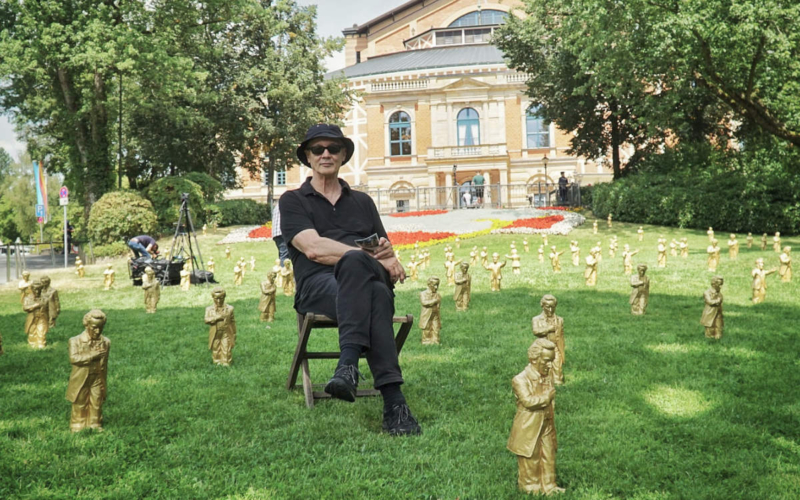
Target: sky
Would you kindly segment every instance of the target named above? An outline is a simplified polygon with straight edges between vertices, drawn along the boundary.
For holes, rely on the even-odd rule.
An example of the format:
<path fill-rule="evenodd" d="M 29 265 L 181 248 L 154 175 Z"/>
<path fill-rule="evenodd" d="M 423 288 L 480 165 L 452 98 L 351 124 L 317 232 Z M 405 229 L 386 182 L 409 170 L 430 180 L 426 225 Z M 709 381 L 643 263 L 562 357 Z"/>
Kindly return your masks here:
<path fill-rule="evenodd" d="M 298 4 L 303 5 L 317 4 L 318 8 L 317 13 L 317 22 L 319 34 L 326 37 L 337 36 L 342 36 L 342 30 L 355 24 L 362 24 L 404 3 L 409 0 L 298 0 Z M 18 141 L 8 117 L 0 114 L 0 146 L 16 158 L 24 151 L 25 145 Z M 344 54 L 341 52 L 326 60 L 326 66 L 329 71 L 344 68 Z"/>

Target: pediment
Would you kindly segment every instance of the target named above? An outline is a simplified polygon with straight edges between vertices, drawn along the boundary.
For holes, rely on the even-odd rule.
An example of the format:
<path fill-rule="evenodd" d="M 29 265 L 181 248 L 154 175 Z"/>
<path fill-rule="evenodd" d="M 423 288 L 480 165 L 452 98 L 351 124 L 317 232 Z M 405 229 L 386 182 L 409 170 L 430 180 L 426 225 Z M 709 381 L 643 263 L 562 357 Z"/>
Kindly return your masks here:
<path fill-rule="evenodd" d="M 491 88 L 491 85 L 471 77 L 464 77 L 446 86 L 442 87 L 442 90 L 450 91 L 451 90 L 460 90 L 483 89 L 487 89 Z"/>

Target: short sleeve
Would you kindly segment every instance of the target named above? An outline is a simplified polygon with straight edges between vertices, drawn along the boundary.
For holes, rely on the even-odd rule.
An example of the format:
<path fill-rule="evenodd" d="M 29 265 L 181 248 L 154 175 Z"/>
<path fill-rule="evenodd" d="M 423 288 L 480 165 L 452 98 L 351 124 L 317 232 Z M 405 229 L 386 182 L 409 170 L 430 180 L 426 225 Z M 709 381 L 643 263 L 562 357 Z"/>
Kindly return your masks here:
<path fill-rule="evenodd" d="M 371 197 L 367 197 L 367 201 L 369 208 L 373 221 L 373 231 L 380 237 L 384 237 L 388 239 L 388 236 L 382 223 L 380 215 L 376 207 L 374 202 Z"/>
<path fill-rule="evenodd" d="M 285 193 L 279 198 L 280 222 L 281 232 L 287 244 L 292 242 L 293 238 L 299 233 L 308 229 L 315 229 L 311 216 L 304 207 L 300 198 L 303 195 L 296 191 L 290 191 Z"/>

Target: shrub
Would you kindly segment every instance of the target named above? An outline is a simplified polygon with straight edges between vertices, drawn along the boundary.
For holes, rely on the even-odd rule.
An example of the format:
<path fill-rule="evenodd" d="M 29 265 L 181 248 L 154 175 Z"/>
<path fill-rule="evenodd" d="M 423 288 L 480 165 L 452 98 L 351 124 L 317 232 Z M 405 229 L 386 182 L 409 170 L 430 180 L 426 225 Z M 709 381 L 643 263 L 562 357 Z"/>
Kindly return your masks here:
<path fill-rule="evenodd" d="M 152 183 L 146 190 L 146 196 L 152 203 L 157 215 L 159 229 L 164 232 L 174 232 L 178 220 L 182 193 L 189 193 L 189 206 L 195 226 L 202 225 L 205 221 L 205 204 L 201 187 L 194 182 L 181 177 L 172 176 L 159 179 Z"/>
<path fill-rule="evenodd" d="M 583 184 L 580 188 L 581 205 L 583 208 L 591 210 L 592 208 L 592 200 L 593 186 L 589 185 L 583 186 Z"/>
<path fill-rule="evenodd" d="M 250 199 L 242 199 L 240 200 L 224 200 L 206 207 L 206 217 L 208 221 L 212 223 L 216 222 L 219 226 L 264 224 L 271 219 L 271 211 L 269 206 Z"/>
<path fill-rule="evenodd" d="M 204 201 L 208 203 L 213 203 L 221 200 L 225 189 L 221 183 L 210 175 L 200 172 L 192 172 L 183 176 L 183 178 L 198 184 L 201 188 L 203 195 Z"/>
<path fill-rule="evenodd" d="M 157 228 L 157 218 L 152 203 L 133 191 L 116 191 L 106 193 L 92 206 L 87 227 L 88 236 L 96 245 L 106 245 L 120 242 L 124 245 L 128 238 L 141 234 L 153 233 Z"/>
<path fill-rule="evenodd" d="M 117 241 L 106 245 L 100 245 L 93 248 L 93 253 L 96 258 L 109 257 L 116 257 L 124 254 L 128 251 L 128 247 L 126 242 L 121 241 Z"/>

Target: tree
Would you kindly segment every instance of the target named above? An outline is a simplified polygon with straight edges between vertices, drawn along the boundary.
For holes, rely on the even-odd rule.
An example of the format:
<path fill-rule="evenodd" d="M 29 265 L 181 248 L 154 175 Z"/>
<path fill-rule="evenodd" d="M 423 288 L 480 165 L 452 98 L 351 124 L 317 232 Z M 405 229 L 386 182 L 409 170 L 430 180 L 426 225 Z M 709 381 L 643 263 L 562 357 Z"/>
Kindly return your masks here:
<path fill-rule="evenodd" d="M 26 241 L 32 236 L 38 237 L 39 229 L 37 219 L 35 215 L 36 195 L 32 167 L 32 162 L 29 155 L 25 154 L 17 161 L 11 163 L 7 169 L 7 173 L 0 181 L 0 238 L 7 242 L 12 241 L 19 237 Z M 53 209 L 58 206 L 57 197 L 59 183 L 57 178 L 47 175 L 48 203 L 51 208 L 51 222 L 46 226 L 48 230 L 60 224 L 57 214 Z"/>

